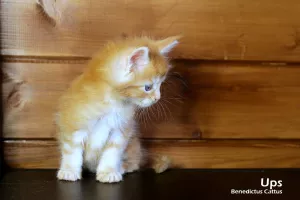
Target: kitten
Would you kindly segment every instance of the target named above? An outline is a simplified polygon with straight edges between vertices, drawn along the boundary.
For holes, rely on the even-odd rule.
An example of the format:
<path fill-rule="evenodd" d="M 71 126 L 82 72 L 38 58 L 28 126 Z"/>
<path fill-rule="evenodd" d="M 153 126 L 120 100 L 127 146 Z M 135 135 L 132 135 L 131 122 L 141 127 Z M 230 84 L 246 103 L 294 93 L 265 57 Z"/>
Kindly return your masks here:
<path fill-rule="evenodd" d="M 141 149 L 137 134 L 138 130 L 134 116 L 136 108 L 143 108 L 151 106 L 161 98 L 160 87 L 170 69 L 170 66 L 165 56 L 177 45 L 179 37 L 171 37 L 158 41 L 145 37 L 137 38 L 122 40 L 109 43 L 91 60 L 83 74 L 73 81 L 70 87 L 59 100 L 58 112 L 56 121 L 59 129 L 58 137 L 60 144 L 62 156 L 60 168 L 57 175 L 58 179 L 62 180 L 75 181 L 81 178 L 81 173 L 83 165 L 92 171 L 96 172 L 96 179 L 101 182 L 118 182 L 122 180 L 122 175 L 126 172 L 137 170 L 141 164 L 143 153 Z"/>

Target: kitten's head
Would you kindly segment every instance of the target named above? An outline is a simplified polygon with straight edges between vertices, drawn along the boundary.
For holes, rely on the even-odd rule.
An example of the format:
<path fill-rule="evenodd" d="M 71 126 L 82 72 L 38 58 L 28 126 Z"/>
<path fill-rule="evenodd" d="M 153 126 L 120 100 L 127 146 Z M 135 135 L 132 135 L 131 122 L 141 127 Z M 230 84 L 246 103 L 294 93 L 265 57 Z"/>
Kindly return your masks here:
<path fill-rule="evenodd" d="M 178 43 L 179 35 L 161 40 L 154 40 L 147 38 L 138 38 L 131 40 L 127 40 L 120 49 L 117 48 L 119 52 L 119 56 L 116 60 L 111 71 L 113 81 L 118 85 L 119 94 L 128 101 L 140 107 L 149 107 L 158 101 L 161 97 L 161 85 L 165 79 L 171 67 L 166 56 Z"/>

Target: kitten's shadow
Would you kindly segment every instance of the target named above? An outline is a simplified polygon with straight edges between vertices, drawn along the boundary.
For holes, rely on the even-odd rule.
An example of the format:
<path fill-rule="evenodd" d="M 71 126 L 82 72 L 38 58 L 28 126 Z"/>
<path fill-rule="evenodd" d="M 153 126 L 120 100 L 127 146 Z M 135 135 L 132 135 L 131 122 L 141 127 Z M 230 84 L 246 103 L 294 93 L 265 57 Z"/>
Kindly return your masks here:
<path fill-rule="evenodd" d="M 184 71 L 184 77 L 189 87 L 185 94 L 186 100 L 183 110 L 181 114 L 182 118 L 182 122 L 188 124 L 191 128 L 191 137 L 194 139 L 203 139 L 209 135 L 210 133 L 208 128 L 210 124 L 212 124 L 215 119 L 212 114 L 216 109 L 216 100 L 222 99 L 221 93 L 211 92 L 215 90 L 212 85 L 214 85 L 219 82 L 221 77 L 218 73 L 212 73 L 208 69 L 207 62 L 193 61 L 189 61 L 183 60 L 178 62 L 178 66 Z M 213 65 L 208 67 L 214 67 Z"/>
<path fill-rule="evenodd" d="M 209 135 L 208 125 L 213 123 L 214 119 L 212 114 L 216 109 L 215 101 L 222 98 L 220 93 L 210 92 L 210 88 L 213 90 L 211 83 L 218 83 L 220 80 L 220 74 L 207 72 L 205 68 L 201 67 L 207 67 L 205 63 L 203 64 L 198 61 L 192 61 L 180 60 L 175 62 L 175 66 L 174 71 L 169 78 L 167 82 L 169 82 L 162 87 L 162 100 L 161 104 L 154 105 L 152 110 L 144 113 L 144 116 L 139 118 L 142 136 L 153 138 L 160 138 L 164 137 L 168 138 L 183 137 L 181 138 L 203 139 L 203 136 Z M 168 135 L 173 133 L 163 128 L 167 128 L 170 129 L 172 126 L 176 127 L 180 126 L 184 128 L 173 130 L 182 131 L 185 133 L 175 133 L 178 135 Z M 162 103 L 164 107 L 164 111 L 162 108 Z"/>
<path fill-rule="evenodd" d="M 166 137 L 170 138 L 174 136 L 168 136 L 164 133 L 162 131 L 169 127 L 164 125 L 172 124 L 176 125 L 176 123 L 186 123 L 187 118 L 182 117 L 185 112 L 188 102 L 188 91 L 189 91 L 187 82 L 185 78 L 185 73 L 188 71 L 180 69 L 176 69 L 170 73 L 166 81 L 162 84 L 161 93 L 161 98 L 158 103 L 155 104 L 151 107 L 138 112 L 136 116 L 140 125 L 141 132 L 143 137 L 158 138 Z"/>

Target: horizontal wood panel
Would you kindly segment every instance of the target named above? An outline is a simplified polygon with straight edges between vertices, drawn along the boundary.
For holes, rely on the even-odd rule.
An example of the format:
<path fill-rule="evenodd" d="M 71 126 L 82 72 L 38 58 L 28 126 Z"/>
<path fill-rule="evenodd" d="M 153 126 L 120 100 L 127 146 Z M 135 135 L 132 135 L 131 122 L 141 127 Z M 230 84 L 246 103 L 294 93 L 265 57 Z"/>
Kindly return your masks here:
<path fill-rule="evenodd" d="M 67 88 L 72 80 L 82 72 L 84 68 L 84 64 L 65 64 L 25 63 L 5 63 L 4 70 L 9 76 L 22 83 L 21 86 L 8 78 L 3 85 L 3 93 L 5 112 L 4 133 L 4 137 L 9 138 L 53 138 L 56 134 L 56 130 L 54 122 L 54 115 L 56 111 L 57 101 L 61 95 Z M 163 138 L 184 138 L 186 137 L 191 138 L 193 133 L 192 128 L 185 124 L 181 126 L 178 117 L 174 116 L 176 112 L 171 113 L 172 108 L 181 109 L 181 97 L 176 97 L 176 91 L 181 88 L 179 87 L 174 91 L 165 91 L 168 95 L 164 99 L 166 106 L 159 106 L 160 113 L 155 112 L 155 108 L 138 114 L 144 137 Z M 168 82 L 171 87 L 178 85 L 180 83 L 177 80 Z M 24 104 L 20 103 L 23 99 L 28 99 Z M 148 130 L 151 126 L 151 131 L 146 131 Z M 19 95 L 11 95 L 16 93 Z M 178 126 L 174 126 L 175 122 Z M 187 131 L 190 132 L 186 135 Z"/>
<path fill-rule="evenodd" d="M 300 141 L 242 141 L 238 140 L 228 141 L 165 141 L 144 141 L 144 144 L 149 151 L 160 154 L 170 156 L 173 163 L 173 167 L 188 168 L 300 168 Z M 55 141 L 5 141 L 4 145 L 5 153 L 4 157 L 8 165 L 14 168 L 57 168 L 58 166 L 60 156 L 58 150 L 57 145 Z"/>
<path fill-rule="evenodd" d="M 72 2 L 69 6 L 62 6 L 58 0 L 57 7 L 59 11 L 63 10 L 60 20 L 61 26 L 54 26 L 36 4 L 36 0 L 1 0 L 1 17 L 2 27 L 1 32 L 2 54 L 9 55 L 32 55 L 55 56 L 82 56 L 89 57 L 108 40 L 125 35 L 130 36 L 146 33 L 156 37 L 164 37 L 177 34 L 184 35 L 182 42 L 171 56 L 178 58 L 201 59 L 242 60 L 287 61 L 299 61 L 300 55 L 299 40 L 300 20 L 299 16 L 300 4 L 297 0 L 284 1 L 280 0 L 267 0 L 256 2 L 249 0 L 236 1 L 232 0 L 219 0 L 215 1 L 207 0 L 168 0 L 140 1 L 136 0 L 126 1 L 119 0 L 113 1 L 96 0 Z"/>
<path fill-rule="evenodd" d="M 257 64 L 249 64 L 194 62 L 176 62 L 176 69 L 188 85 L 188 89 L 184 88 L 180 81 L 173 78 L 163 88 L 163 96 L 162 104 L 164 108 L 157 106 L 143 115 L 140 119 L 142 136 L 148 138 L 283 138 L 300 138 L 300 103 L 300 97 L 299 93 L 300 87 L 300 69 L 298 65 L 292 66 L 265 66 Z M 4 69 L 21 81 L 28 87 L 18 87 L 14 89 L 16 84 L 12 82 L 5 82 L 3 86 L 4 90 L 5 115 L 4 138 L 53 138 L 55 134 L 55 127 L 53 120 L 57 100 L 73 78 L 82 72 L 85 64 L 62 64 L 56 63 L 52 64 L 40 63 L 5 63 Z M 16 109 L 24 104 L 17 101 L 26 97 L 25 93 L 32 93 L 22 109 Z"/>
<path fill-rule="evenodd" d="M 228 63 L 228 64 L 221 63 L 217 64 L 194 63 L 181 74 L 187 79 L 190 87 L 187 97 L 187 101 L 184 105 L 184 113 L 181 114 L 192 124 L 196 125 L 202 132 L 203 138 L 300 138 L 299 116 L 300 96 L 298 92 L 300 88 L 300 82 L 298 78 L 300 74 L 300 70 L 299 66 L 280 66 L 246 65 Z M 182 69 L 187 64 L 182 63 Z"/>

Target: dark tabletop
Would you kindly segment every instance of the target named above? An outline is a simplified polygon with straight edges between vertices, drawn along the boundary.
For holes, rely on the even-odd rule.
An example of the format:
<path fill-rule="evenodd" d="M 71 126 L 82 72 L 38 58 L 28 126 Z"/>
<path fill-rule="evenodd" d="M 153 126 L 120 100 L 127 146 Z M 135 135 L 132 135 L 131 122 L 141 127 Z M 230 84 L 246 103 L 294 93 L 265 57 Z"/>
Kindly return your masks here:
<path fill-rule="evenodd" d="M 177 199 L 184 200 L 200 199 L 203 200 L 216 199 L 299 199 L 300 195 L 300 170 L 285 170 L 280 170 L 170 170 L 162 174 L 156 174 L 150 170 L 126 175 L 121 183 L 113 184 L 103 184 L 95 181 L 95 174 L 84 174 L 83 179 L 74 183 L 58 181 L 55 176 L 55 171 L 51 170 L 23 170 L 7 172 L 0 182 L 0 199 L 3 200 L 28 200 L 49 200 L 60 199 L 69 200 L 94 199 L 103 200 L 110 199 L 115 200 L 124 199 L 128 200 L 147 199 L 156 200 L 160 199 L 169 200 L 173 200 Z M 261 186 L 261 178 L 272 180 L 278 181 L 282 179 L 282 187 L 273 187 L 277 192 L 281 190 L 283 194 L 253 194 L 235 195 L 231 194 L 231 189 L 240 190 L 263 190 L 268 189 Z"/>

